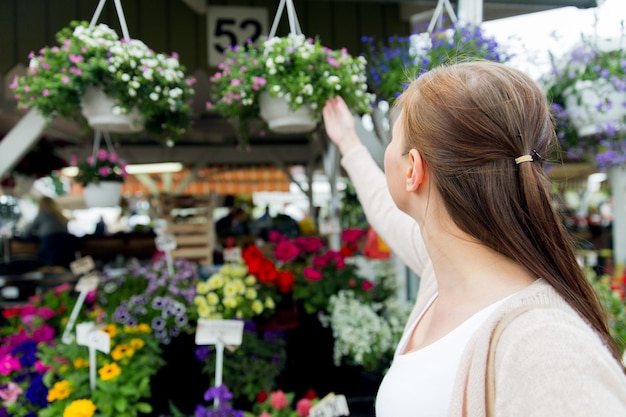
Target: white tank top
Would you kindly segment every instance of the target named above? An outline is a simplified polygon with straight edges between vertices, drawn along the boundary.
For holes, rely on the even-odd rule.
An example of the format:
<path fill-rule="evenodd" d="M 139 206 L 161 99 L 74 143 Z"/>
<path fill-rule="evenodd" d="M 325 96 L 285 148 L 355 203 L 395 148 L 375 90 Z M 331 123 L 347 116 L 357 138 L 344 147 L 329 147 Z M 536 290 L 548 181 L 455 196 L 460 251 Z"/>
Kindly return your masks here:
<path fill-rule="evenodd" d="M 447 416 L 460 359 L 473 333 L 485 322 L 489 315 L 501 305 L 508 297 L 498 301 L 476 313 L 446 335 L 428 346 L 418 350 L 402 354 L 417 323 L 436 297 L 436 294 L 428 303 L 424 310 L 407 329 L 403 335 L 396 350 L 394 359 L 379 388 L 376 399 L 376 417 L 443 417 Z"/>

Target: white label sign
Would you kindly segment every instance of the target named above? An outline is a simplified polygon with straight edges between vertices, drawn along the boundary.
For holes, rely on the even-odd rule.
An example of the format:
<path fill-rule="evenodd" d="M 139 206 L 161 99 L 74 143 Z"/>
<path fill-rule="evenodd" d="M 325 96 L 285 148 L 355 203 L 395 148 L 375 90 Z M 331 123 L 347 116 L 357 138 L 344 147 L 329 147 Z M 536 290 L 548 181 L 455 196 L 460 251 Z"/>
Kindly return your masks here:
<path fill-rule="evenodd" d="M 321 219 L 319 225 L 319 230 L 321 235 L 326 235 L 337 234 L 341 232 L 341 228 L 340 224 L 339 219 L 335 217 L 336 218 Z"/>
<path fill-rule="evenodd" d="M 268 10 L 262 7 L 210 6 L 207 9 L 207 27 L 208 63 L 210 67 L 215 67 L 224 60 L 224 52 L 229 46 L 244 45 L 249 39 L 253 42 L 264 39 L 268 32 Z"/>
<path fill-rule="evenodd" d="M 110 353 L 110 338 L 109 334 L 96 328 L 93 322 L 84 322 L 86 323 L 81 323 L 76 326 L 76 344 L 89 347 L 100 351 L 106 354 Z"/>
<path fill-rule="evenodd" d="M 224 262 L 231 263 L 235 263 L 239 262 L 242 258 L 242 252 L 240 247 L 233 247 L 231 248 L 227 248 L 223 250 L 223 256 Z"/>
<path fill-rule="evenodd" d="M 79 259 L 70 263 L 70 269 L 74 275 L 81 275 L 86 273 L 90 271 L 95 268 L 95 264 L 91 256 L 87 256 Z"/>
<path fill-rule="evenodd" d="M 195 338 L 195 343 L 198 345 L 213 345 L 220 343 L 233 346 L 236 345 L 241 345 L 244 325 L 243 320 L 217 320 L 205 319 L 199 318 Z"/>
<path fill-rule="evenodd" d="M 78 281 L 75 287 L 75 290 L 81 292 L 89 292 L 95 290 L 98 286 L 100 278 L 96 273 L 93 273 L 88 275 L 81 277 Z"/>
<path fill-rule="evenodd" d="M 174 235 L 170 234 L 163 234 L 155 238 L 155 243 L 158 250 L 163 251 L 171 251 L 177 248 L 177 244 Z"/>
<path fill-rule="evenodd" d="M 345 395 L 337 395 L 330 393 L 314 406 L 310 410 L 309 417 L 330 417 L 349 416 L 349 411 L 347 401 Z"/>

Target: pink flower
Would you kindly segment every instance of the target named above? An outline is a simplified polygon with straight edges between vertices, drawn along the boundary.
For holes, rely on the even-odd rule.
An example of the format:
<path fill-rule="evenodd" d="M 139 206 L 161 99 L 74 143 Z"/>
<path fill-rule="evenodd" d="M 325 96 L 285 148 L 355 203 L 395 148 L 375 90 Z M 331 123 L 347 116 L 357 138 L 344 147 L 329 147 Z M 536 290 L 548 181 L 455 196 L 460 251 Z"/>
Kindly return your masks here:
<path fill-rule="evenodd" d="M 106 177 L 110 175 L 112 171 L 110 167 L 106 166 L 102 167 L 101 166 L 98 170 L 98 174 L 103 177 Z"/>
<path fill-rule="evenodd" d="M 48 62 L 42 62 L 41 66 L 46 70 L 49 70 L 51 66 L 50 65 Z"/>
<path fill-rule="evenodd" d="M 119 158 L 118 156 L 115 152 L 111 152 L 108 157 L 110 163 L 115 163 L 117 162 Z"/>
<path fill-rule="evenodd" d="M 308 266 L 303 269 L 303 274 L 305 278 L 311 281 L 318 281 L 322 279 L 322 273 L 319 271 L 311 267 Z"/>
<path fill-rule="evenodd" d="M 356 243 L 361 237 L 365 236 L 366 232 L 364 230 L 356 228 L 345 229 L 341 234 L 341 240 L 346 243 Z"/>
<path fill-rule="evenodd" d="M 36 313 L 38 316 L 45 320 L 47 320 L 55 316 L 55 314 L 54 310 L 48 307 L 43 306 L 37 308 Z"/>
<path fill-rule="evenodd" d="M 267 411 L 263 411 L 258 417 L 272 417 Z"/>
<path fill-rule="evenodd" d="M 69 82 L 69 78 L 68 76 L 64 76 L 61 78 L 61 82 L 65 84 L 68 84 Z"/>
<path fill-rule="evenodd" d="M 36 329 L 33 333 L 32 339 L 37 342 L 47 342 L 53 340 L 55 335 L 55 329 L 50 326 L 44 323 L 40 328 Z"/>
<path fill-rule="evenodd" d="M 271 393 L 270 397 L 270 401 L 273 408 L 277 410 L 279 410 L 285 408 L 289 405 L 287 398 L 285 394 L 282 390 L 278 390 Z"/>
<path fill-rule="evenodd" d="M 46 97 L 49 96 L 50 92 L 49 89 L 44 89 L 42 92 L 42 96 Z"/>
<path fill-rule="evenodd" d="M 240 85 L 241 83 L 242 82 L 238 79 L 233 79 L 230 84 L 235 87 Z"/>
<path fill-rule="evenodd" d="M 13 89 L 17 87 L 18 83 L 18 77 L 16 76 L 15 75 L 12 81 L 9 86 L 10 89 Z"/>
<path fill-rule="evenodd" d="M 0 375 L 7 376 L 12 372 L 16 371 L 21 369 L 21 365 L 18 359 L 9 354 L 7 354 L 0 358 Z"/>
<path fill-rule="evenodd" d="M 209 110 L 213 108 L 213 104 L 210 102 L 206 102 L 206 104 L 205 105 L 207 110 Z"/>
<path fill-rule="evenodd" d="M 94 165 L 95 163 L 95 158 L 91 155 L 87 157 L 86 160 L 89 165 Z"/>
<path fill-rule="evenodd" d="M 42 362 L 38 360 L 35 364 L 35 369 L 37 373 L 44 373 L 51 369 L 51 366 L 47 365 Z"/>
<path fill-rule="evenodd" d="M 303 417 L 307 417 L 309 414 L 310 410 L 312 406 L 312 402 L 310 399 L 304 398 L 298 401 L 296 405 L 296 411 L 298 415 L 299 416 Z"/>
<path fill-rule="evenodd" d="M 366 280 L 362 282 L 362 286 L 361 284 L 363 290 L 368 291 L 374 287 L 374 283 L 368 280 Z"/>
<path fill-rule="evenodd" d="M 70 284 L 66 282 L 66 283 L 61 284 L 58 286 L 54 288 L 54 293 L 55 295 L 59 295 L 70 290 L 72 288 Z"/>
<path fill-rule="evenodd" d="M 97 159 L 102 161 L 106 160 L 108 156 L 108 152 L 106 150 L 102 149 L 100 149 L 97 153 Z"/>
<path fill-rule="evenodd" d="M 274 253 L 276 260 L 286 262 L 290 261 L 294 259 L 300 255 L 301 251 L 298 246 L 294 243 L 288 240 L 284 240 L 277 243 Z"/>
<path fill-rule="evenodd" d="M 4 399 L 3 404 L 6 408 L 16 402 L 18 398 L 23 392 L 22 388 L 14 382 L 10 381 L 3 389 L 0 389 L 0 399 Z"/>

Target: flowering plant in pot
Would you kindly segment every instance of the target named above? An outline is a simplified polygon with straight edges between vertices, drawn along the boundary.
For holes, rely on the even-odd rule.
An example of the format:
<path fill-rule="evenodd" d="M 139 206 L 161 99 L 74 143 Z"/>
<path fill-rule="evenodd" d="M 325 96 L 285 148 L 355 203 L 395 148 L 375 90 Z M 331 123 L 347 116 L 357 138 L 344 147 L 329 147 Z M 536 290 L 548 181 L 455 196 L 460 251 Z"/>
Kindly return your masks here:
<path fill-rule="evenodd" d="M 430 32 L 415 33 L 408 36 L 394 36 L 382 41 L 367 36 L 361 37 L 366 49 L 364 54 L 368 62 L 368 78 L 370 86 L 379 99 L 385 100 L 391 103 L 401 93 L 411 80 L 438 66 L 454 62 L 483 59 L 499 62 L 505 62 L 511 57 L 498 43 L 495 38 L 487 36 L 479 26 L 469 23 L 458 22 L 439 27 Z"/>
<path fill-rule="evenodd" d="M 286 110 L 297 111 L 301 109 L 313 121 L 299 122 L 296 126 L 269 121 L 269 129 L 281 133 L 288 133 L 312 131 L 321 117 L 321 112 L 326 101 L 336 96 L 340 95 L 355 112 L 370 113 L 373 96 L 368 93 L 365 58 L 351 56 L 345 49 L 333 50 L 323 46 L 318 39 L 307 38 L 301 34 L 292 33 L 284 37 L 274 37 L 268 38 L 258 46 L 252 44 L 230 47 L 225 54 L 225 60 L 218 66 L 218 70 L 211 78 L 213 100 L 206 104 L 207 110 L 214 110 L 228 119 L 237 123 L 242 140 L 247 143 L 250 132 L 249 122 L 261 118 L 269 119 L 263 112 L 260 104 L 272 98 L 283 98 L 286 104 Z"/>
<path fill-rule="evenodd" d="M 555 124 L 560 143 L 568 159 L 588 159 L 603 171 L 615 166 L 620 166 L 626 163 L 626 51 L 624 47 L 626 37 L 622 36 L 614 39 L 595 39 L 583 37 L 576 46 L 559 58 L 552 56 L 552 69 L 542 80 L 548 99 L 551 100 L 555 116 Z"/>
<path fill-rule="evenodd" d="M 57 33 L 58 46 L 45 46 L 37 53 L 31 51 L 29 67 L 25 75 L 15 78 L 10 86 L 18 102 L 18 107 L 23 109 L 36 108 L 45 117 L 63 116 L 86 124 L 82 111 L 84 96 L 95 94 L 95 87 L 114 100 L 112 111 L 116 115 L 127 114 L 132 116 L 131 127 L 125 127 L 127 133 L 144 129 L 149 133 L 173 143 L 189 128 L 192 109 L 190 104 L 194 91 L 192 87 L 194 79 L 185 77 L 185 69 L 179 62 L 176 54 L 156 53 L 141 41 L 136 39 L 120 40 L 115 32 L 105 24 L 89 26 L 88 22 L 75 21 Z M 111 127 L 111 131 L 116 131 L 117 127 Z"/>
<path fill-rule="evenodd" d="M 99 149 L 95 155 L 89 155 L 82 162 L 77 162 L 77 158 L 73 156 L 69 164 L 78 168 L 77 174 L 73 180 L 84 186 L 104 181 L 113 182 L 123 182 L 125 178 L 128 174 L 126 170 L 126 162 L 119 158 L 118 154 L 114 152 L 110 152 L 104 149 Z"/>
<path fill-rule="evenodd" d="M 191 308 L 196 292 L 196 288 L 199 278 L 196 265 L 191 261 L 184 259 L 174 259 L 173 264 L 173 273 L 170 273 L 165 258 L 160 258 L 146 265 L 132 259 L 121 274 L 110 274 L 105 271 L 102 275 L 98 290 L 98 298 L 99 305 L 108 320 L 119 325 L 135 325 L 147 322 L 158 341 L 164 345 L 170 344 L 172 339 L 183 333 L 190 334 L 195 330 L 196 309 Z"/>
<path fill-rule="evenodd" d="M 152 412 L 152 407 L 148 401 L 151 396 L 150 379 L 164 363 L 158 341 L 151 332 L 150 326 L 144 323 L 134 326 L 120 326 L 109 324 L 98 329 L 109 334 L 111 343 L 110 355 L 96 350 L 96 376 L 94 390 L 90 386 L 90 356 L 87 347 L 74 344 L 41 345 L 39 351 L 42 362 L 50 367 L 43 380 L 49 388 L 47 398 L 49 405 L 37 414 L 42 417 L 69 416 L 135 417 Z"/>

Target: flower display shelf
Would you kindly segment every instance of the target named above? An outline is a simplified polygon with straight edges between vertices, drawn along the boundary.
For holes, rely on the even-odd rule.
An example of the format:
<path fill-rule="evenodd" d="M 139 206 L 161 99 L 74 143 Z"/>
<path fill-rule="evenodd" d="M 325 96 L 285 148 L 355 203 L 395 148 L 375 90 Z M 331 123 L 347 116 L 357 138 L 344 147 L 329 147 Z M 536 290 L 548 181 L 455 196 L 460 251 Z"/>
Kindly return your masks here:
<path fill-rule="evenodd" d="M 137 108 L 133 108 L 130 113 L 122 114 L 115 111 L 117 107 L 113 98 L 109 97 L 100 88 L 89 87 L 81 100 L 81 108 L 83 116 L 87 119 L 89 125 L 95 130 L 114 133 L 136 133 L 144 130 L 144 119 L 139 112 Z"/>
<path fill-rule="evenodd" d="M 95 207 L 114 207 L 119 204 L 121 196 L 122 182 L 110 181 L 101 181 L 97 183 L 91 183 L 85 186 L 83 190 L 83 198 L 86 206 L 90 208 Z"/>
<path fill-rule="evenodd" d="M 273 97 L 265 90 L 260 96 L 259 107 L 260 105 L 260 115 L 267 123 L 270 130 L 277 133 L 291 134 L 300 133 L 305 133 L 313 131 L 317 125 L 317 121 L 312 116 L 308 106 L 303 106 L 294 111 L 290 108 L 288 103 L 281 97 Z"/>
<path fill-rule="evenodd" d="M 609 83 L 605 80 L 599 79 L 597 80 L 586 80 L 577 82 L 574 89 L 571 88 L 564 91 L 564 99 L 566 107 L 570 115 L 572 122 L 577 130 L 579 136 L 583 137 L 597 134 L 605 131 L 609 123 L 621 130 L 626 129 L 626 127 L 623 122 L 626 115 L 626 107 L 623 106 L 626 101 L 626 92 L 618 91 Z M 598 109 L 599 105 L 603 105 L 610 102 L 610 105 L 601 110 Z M 619 122 L 617 126 L 615 126 L 615 122 Z M 577 90 L 577 94 L 573 93 Z"/>

